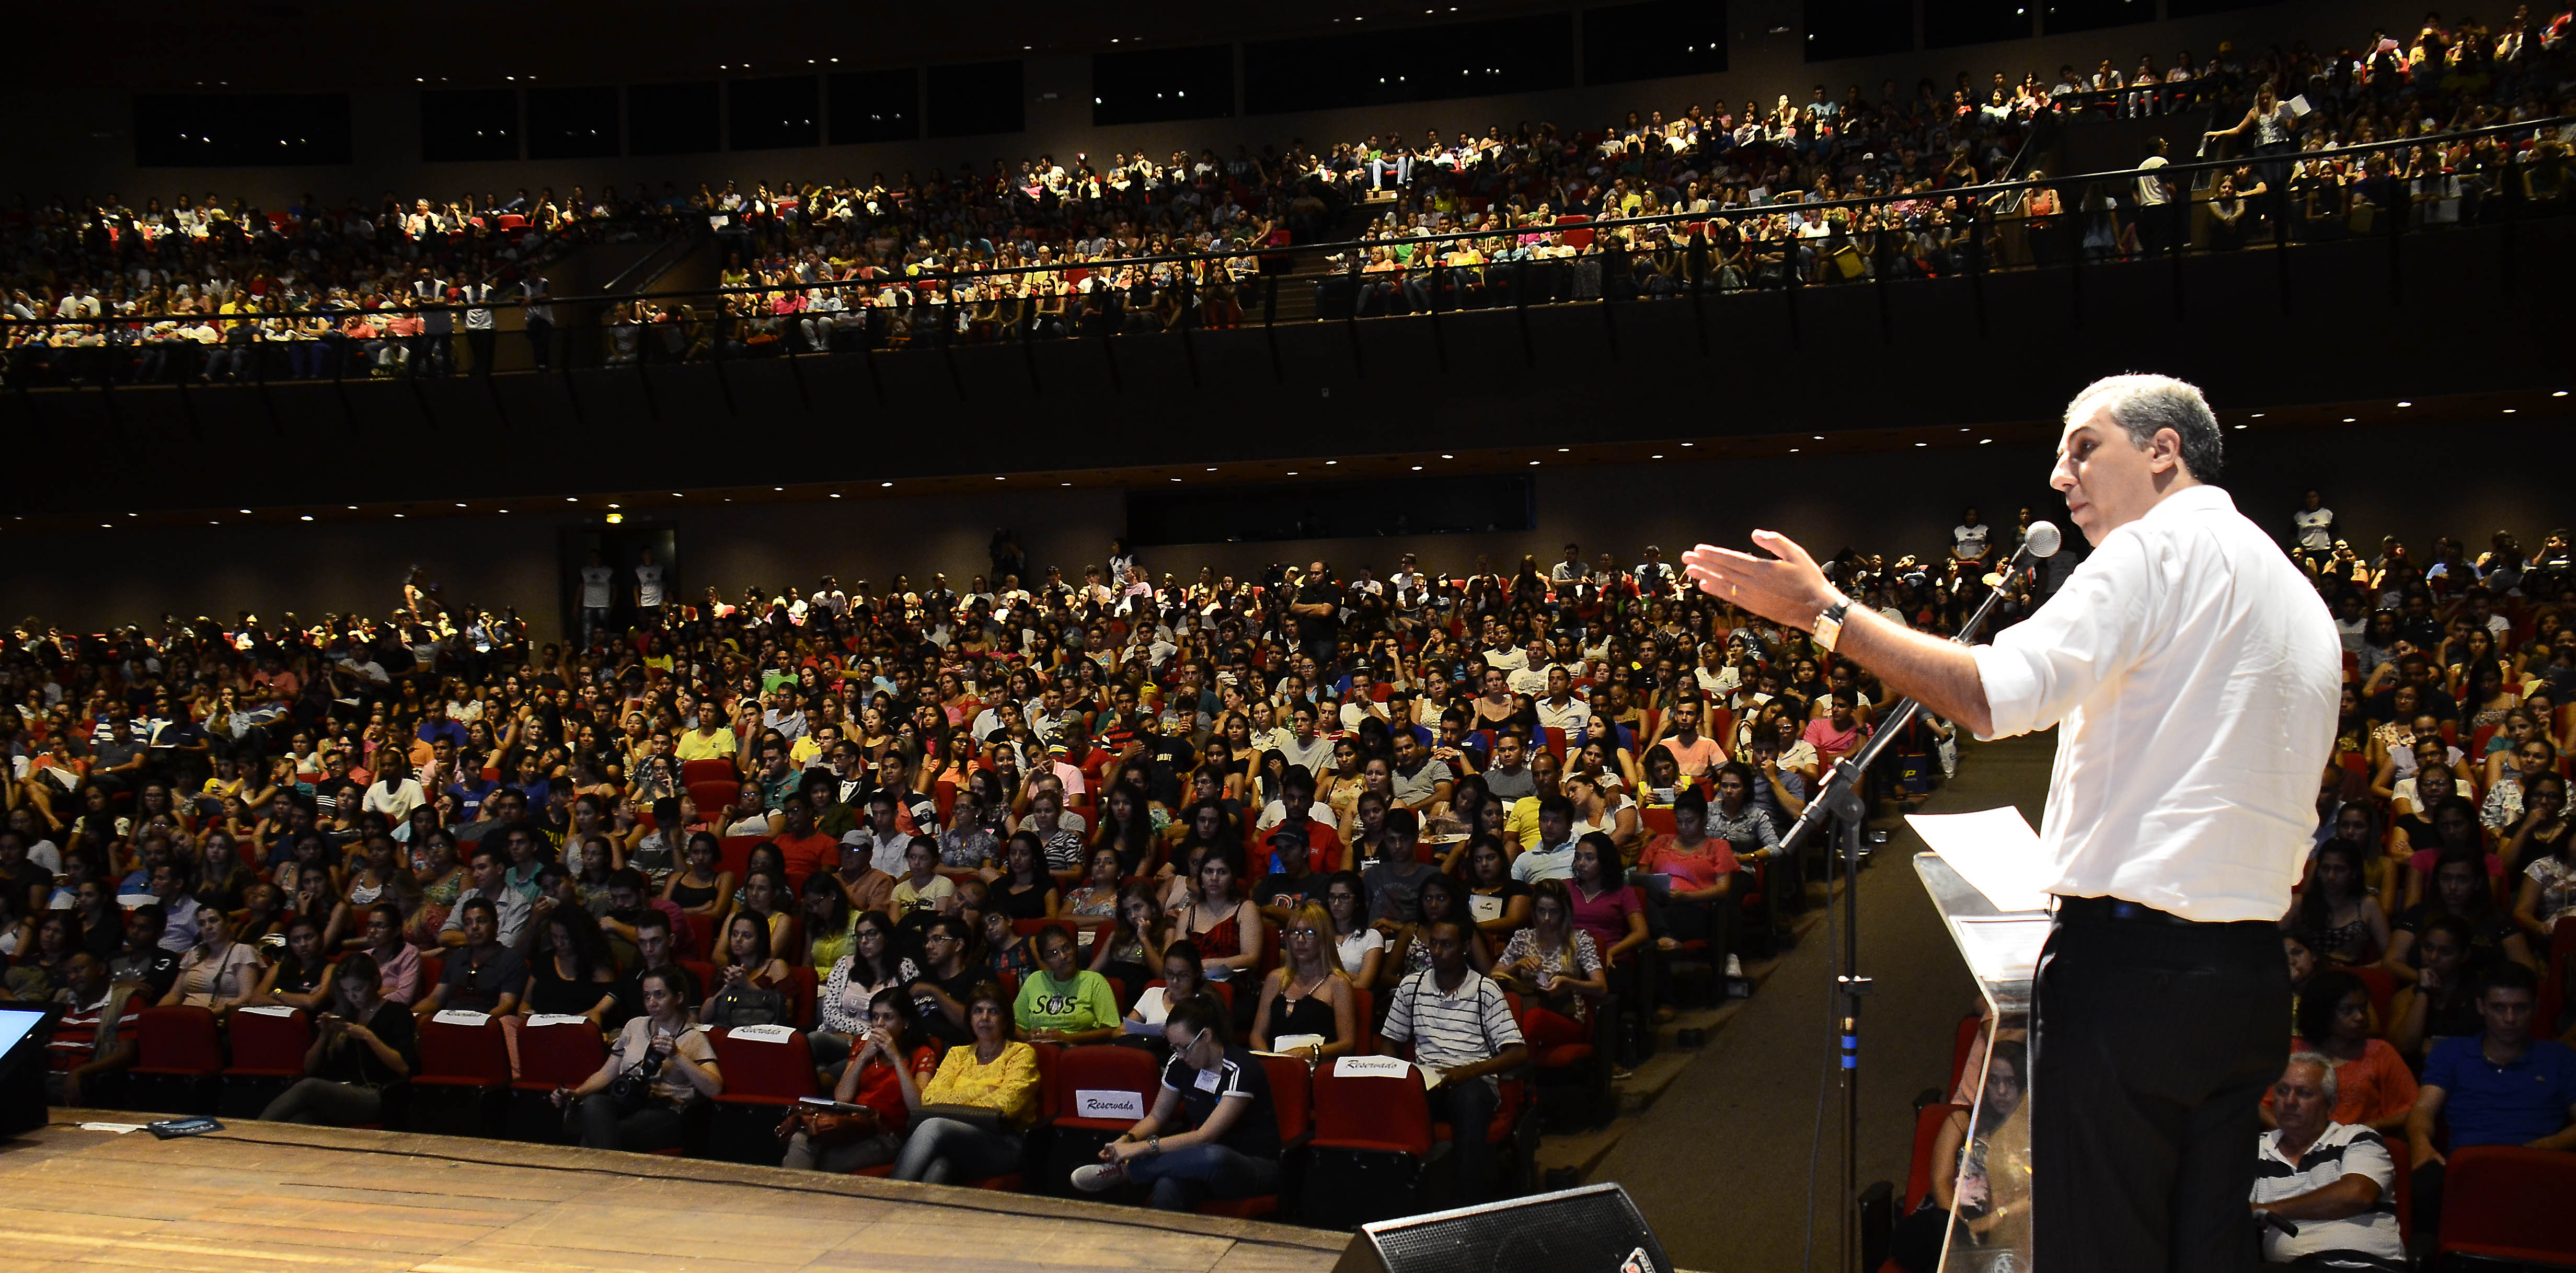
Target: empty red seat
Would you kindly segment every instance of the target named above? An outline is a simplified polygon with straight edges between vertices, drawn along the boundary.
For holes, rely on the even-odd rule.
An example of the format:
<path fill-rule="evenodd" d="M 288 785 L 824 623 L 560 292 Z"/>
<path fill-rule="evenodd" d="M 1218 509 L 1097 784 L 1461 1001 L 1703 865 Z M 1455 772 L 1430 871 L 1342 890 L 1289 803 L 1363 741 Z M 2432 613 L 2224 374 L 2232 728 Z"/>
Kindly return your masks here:
<path fill-rule="evenodd" d="M 2548 1266 L 2576 1265 L 2576 1225 L 2569 1224 L 2565 1208 L 2576 1195 L 2576 1154 L 2511 1146 L 2489 1145 L 2451 1150 L 2443 1184 L 2437 1262 L 2458 1254 L 2480 1259 Z"/>
<path fill-rule="evenodd" d="M 417 1040 L 421 1068 L 412 1078 L 413 1085 L 465 1088 L 503 1088 L 511 1082 L 511 1068 L 503 1030 L 497 1018 L 474 1025 L 439 1020 L 434 1016 L 422 1021 Z"/>
<path fill-rule="evenodd" d="M 700 805 L 701 815 L 713 815 L 731 803 L 734 794 L 738 789 L 740 777 L 732 761 L 724 759 L 700 759 L 685 762 L 682 767 L 682 783 L 691 790 L 692 800 L 696 799 L 694 788 L 703 783 L 725 783 L 730 788 L 723 803 L 713 807 Z"/>
<path fill-rule="evenodd" d="M 546 1093 L 559 1087 L 574 1088 L 597 1072 L 606 1059 L 606 1045 L 598 1029 L 584 1021 L 539 1025 L 523 1025 L 519 1032 L 520 1069 L 513 1086 L 516 1090 Z"/>
<path fill-rule="evenodd" d="M 260 1012 L 235 1012 L 229 1022 L 232 1062 L 223 1068 L 224 1077 L 301 1078 L 305 1075 L 305 1056 L 314 1038 L 311 1019 L 299 1008 L 283 1016 Z"/>

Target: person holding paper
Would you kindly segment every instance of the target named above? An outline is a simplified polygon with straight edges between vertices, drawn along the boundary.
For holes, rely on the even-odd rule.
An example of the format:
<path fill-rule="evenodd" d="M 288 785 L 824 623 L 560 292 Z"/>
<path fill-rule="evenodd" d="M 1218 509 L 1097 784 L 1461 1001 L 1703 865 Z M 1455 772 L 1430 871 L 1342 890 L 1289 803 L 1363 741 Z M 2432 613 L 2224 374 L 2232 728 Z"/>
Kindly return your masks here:
<path fill-rule="evenodd" d="M 1170 1047 L 1155 1105 L 1143 1119 L 1101 1150 L 1102 1162 L 1076 1168 L 1070 1182 L 1084 1192 L 1100 1192 L 1124 1183 L 1148 1185 L 1155 1209 L 1186 1212 L 1200 1200 L 1249 1197 L 1277 1191 L 1281 1149 L 1276 1112 L 1266 1072 L 1258 1056 L 1228 1039 L 1224 1010 L 1207 998 L 1196 997 L 1174 1006 L 1163 1028 Z"/>
<path fill-rule="evenodd" d="M 1351 986 L 1335 964 L 1332 920 L 1322 903 L 1310 900 L 1301 904 L 1282 921 L 1282 965 L 1269 973 L 1263 985 L 1251 1033 L 1254 1047 L 1266 1052 L 1294 1052 L 1314 1061 L 1351 1052 L 1358 1032 Z"/>
<path fill-rule="evenodd" d="M 1502 986 L 1467 966 L 1468 928 L 1446 920 L 1430 925 L 1423 937 L 1432 965 L 1404 980 L 1395 991 L 1381 1036 L 1390 1046 L 1412 1042 L 1415 1063 L 1440 1074 L 1440 1083 L 1428 1093 L 1432 1118 L 1457 1130 L 1453 1146 L 1459 1202 L 1470 1203 L 1484 1196 L 1491 1153 L 1485 1134 L 1499 1101 L 1499 1085 L 1493 1076 L 1525 1064 L 1528 1050 Z"/>
<path fill-rule="evenodd" d="M 2221 428 L 2198 388 L 2166 376 L 2123 374 L 2092 383 L 2068 405 L 2051 482 L 2096 550 L 2032 616 L 1973 650 L 1916 632 L 1843 598 L 1802 547 L 1775 532 L 1754 532 L 1761 556 L 1701 544 L 1684 561 L 1702 589 L 1765 617 L 1816 633 L 1816 643 L 1987 740 L 2062 725 L 2040 842 L 2057 914 L 2037 983 L 2033 1056 L 2034 1264 L 2109 1271 L 2250 1269 L 2255 1248 L 2248 1212 L 2257 1103 L 2286 1063 L 2289 988 L 2275 928 L 2311 846 L 2315 795 L 2334 742 L 2342 653 L 2333 618 L 2296 565 L 2214 485 L 2223 459 Z"/>

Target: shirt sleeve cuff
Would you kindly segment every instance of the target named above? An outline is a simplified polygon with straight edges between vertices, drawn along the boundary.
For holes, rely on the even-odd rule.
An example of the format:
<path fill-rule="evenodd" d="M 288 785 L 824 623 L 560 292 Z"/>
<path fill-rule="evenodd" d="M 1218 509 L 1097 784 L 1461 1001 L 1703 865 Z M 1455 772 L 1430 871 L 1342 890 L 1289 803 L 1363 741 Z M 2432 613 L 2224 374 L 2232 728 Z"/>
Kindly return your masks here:
<path fill-rule="evenodd" d="M 2028 733 L 2033 726 L 2040 689 L 2039 679 L 2028 658 L 2012 649 L 1992 644 L 1970 646 L 1989 708 L 1989 730 L 1975 735 L 1981 742 Z"/>

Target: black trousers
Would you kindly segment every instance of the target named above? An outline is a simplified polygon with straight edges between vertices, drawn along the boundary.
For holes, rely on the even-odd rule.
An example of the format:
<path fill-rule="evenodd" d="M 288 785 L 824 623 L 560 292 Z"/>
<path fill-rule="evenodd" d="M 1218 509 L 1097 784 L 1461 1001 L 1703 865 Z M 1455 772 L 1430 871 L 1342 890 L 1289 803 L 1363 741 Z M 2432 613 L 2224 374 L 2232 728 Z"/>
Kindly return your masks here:
<path fill-rule="evenodd" d="M 2272 923 L 2192 924 L 2114 918 L 2094 899 L 2068 899 L 2046 947 L 2036 985 L 2031 1065 L 2033 1262 L 2038 1268 L 2110 1273 L 2251 1273 L 2260 1263 L 2249 1207 L 2260 1094 L 2280 1076 L 2288 1055 L 2289 984 L 2276 928 Z"/>

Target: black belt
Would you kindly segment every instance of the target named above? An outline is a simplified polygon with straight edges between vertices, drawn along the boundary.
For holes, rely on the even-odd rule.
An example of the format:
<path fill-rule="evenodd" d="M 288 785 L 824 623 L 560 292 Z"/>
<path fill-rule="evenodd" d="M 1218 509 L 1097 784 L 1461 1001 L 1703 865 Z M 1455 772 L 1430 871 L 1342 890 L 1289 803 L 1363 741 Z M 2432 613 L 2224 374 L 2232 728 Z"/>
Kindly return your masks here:
<path fill-rule="evenodd" d="M 2058 922 L 2114 922 L 2196 927 L 2196 922 L 2174 914 L 2113 897 L 2073 897 L 2059 896 L 2054 914 Z"/>

